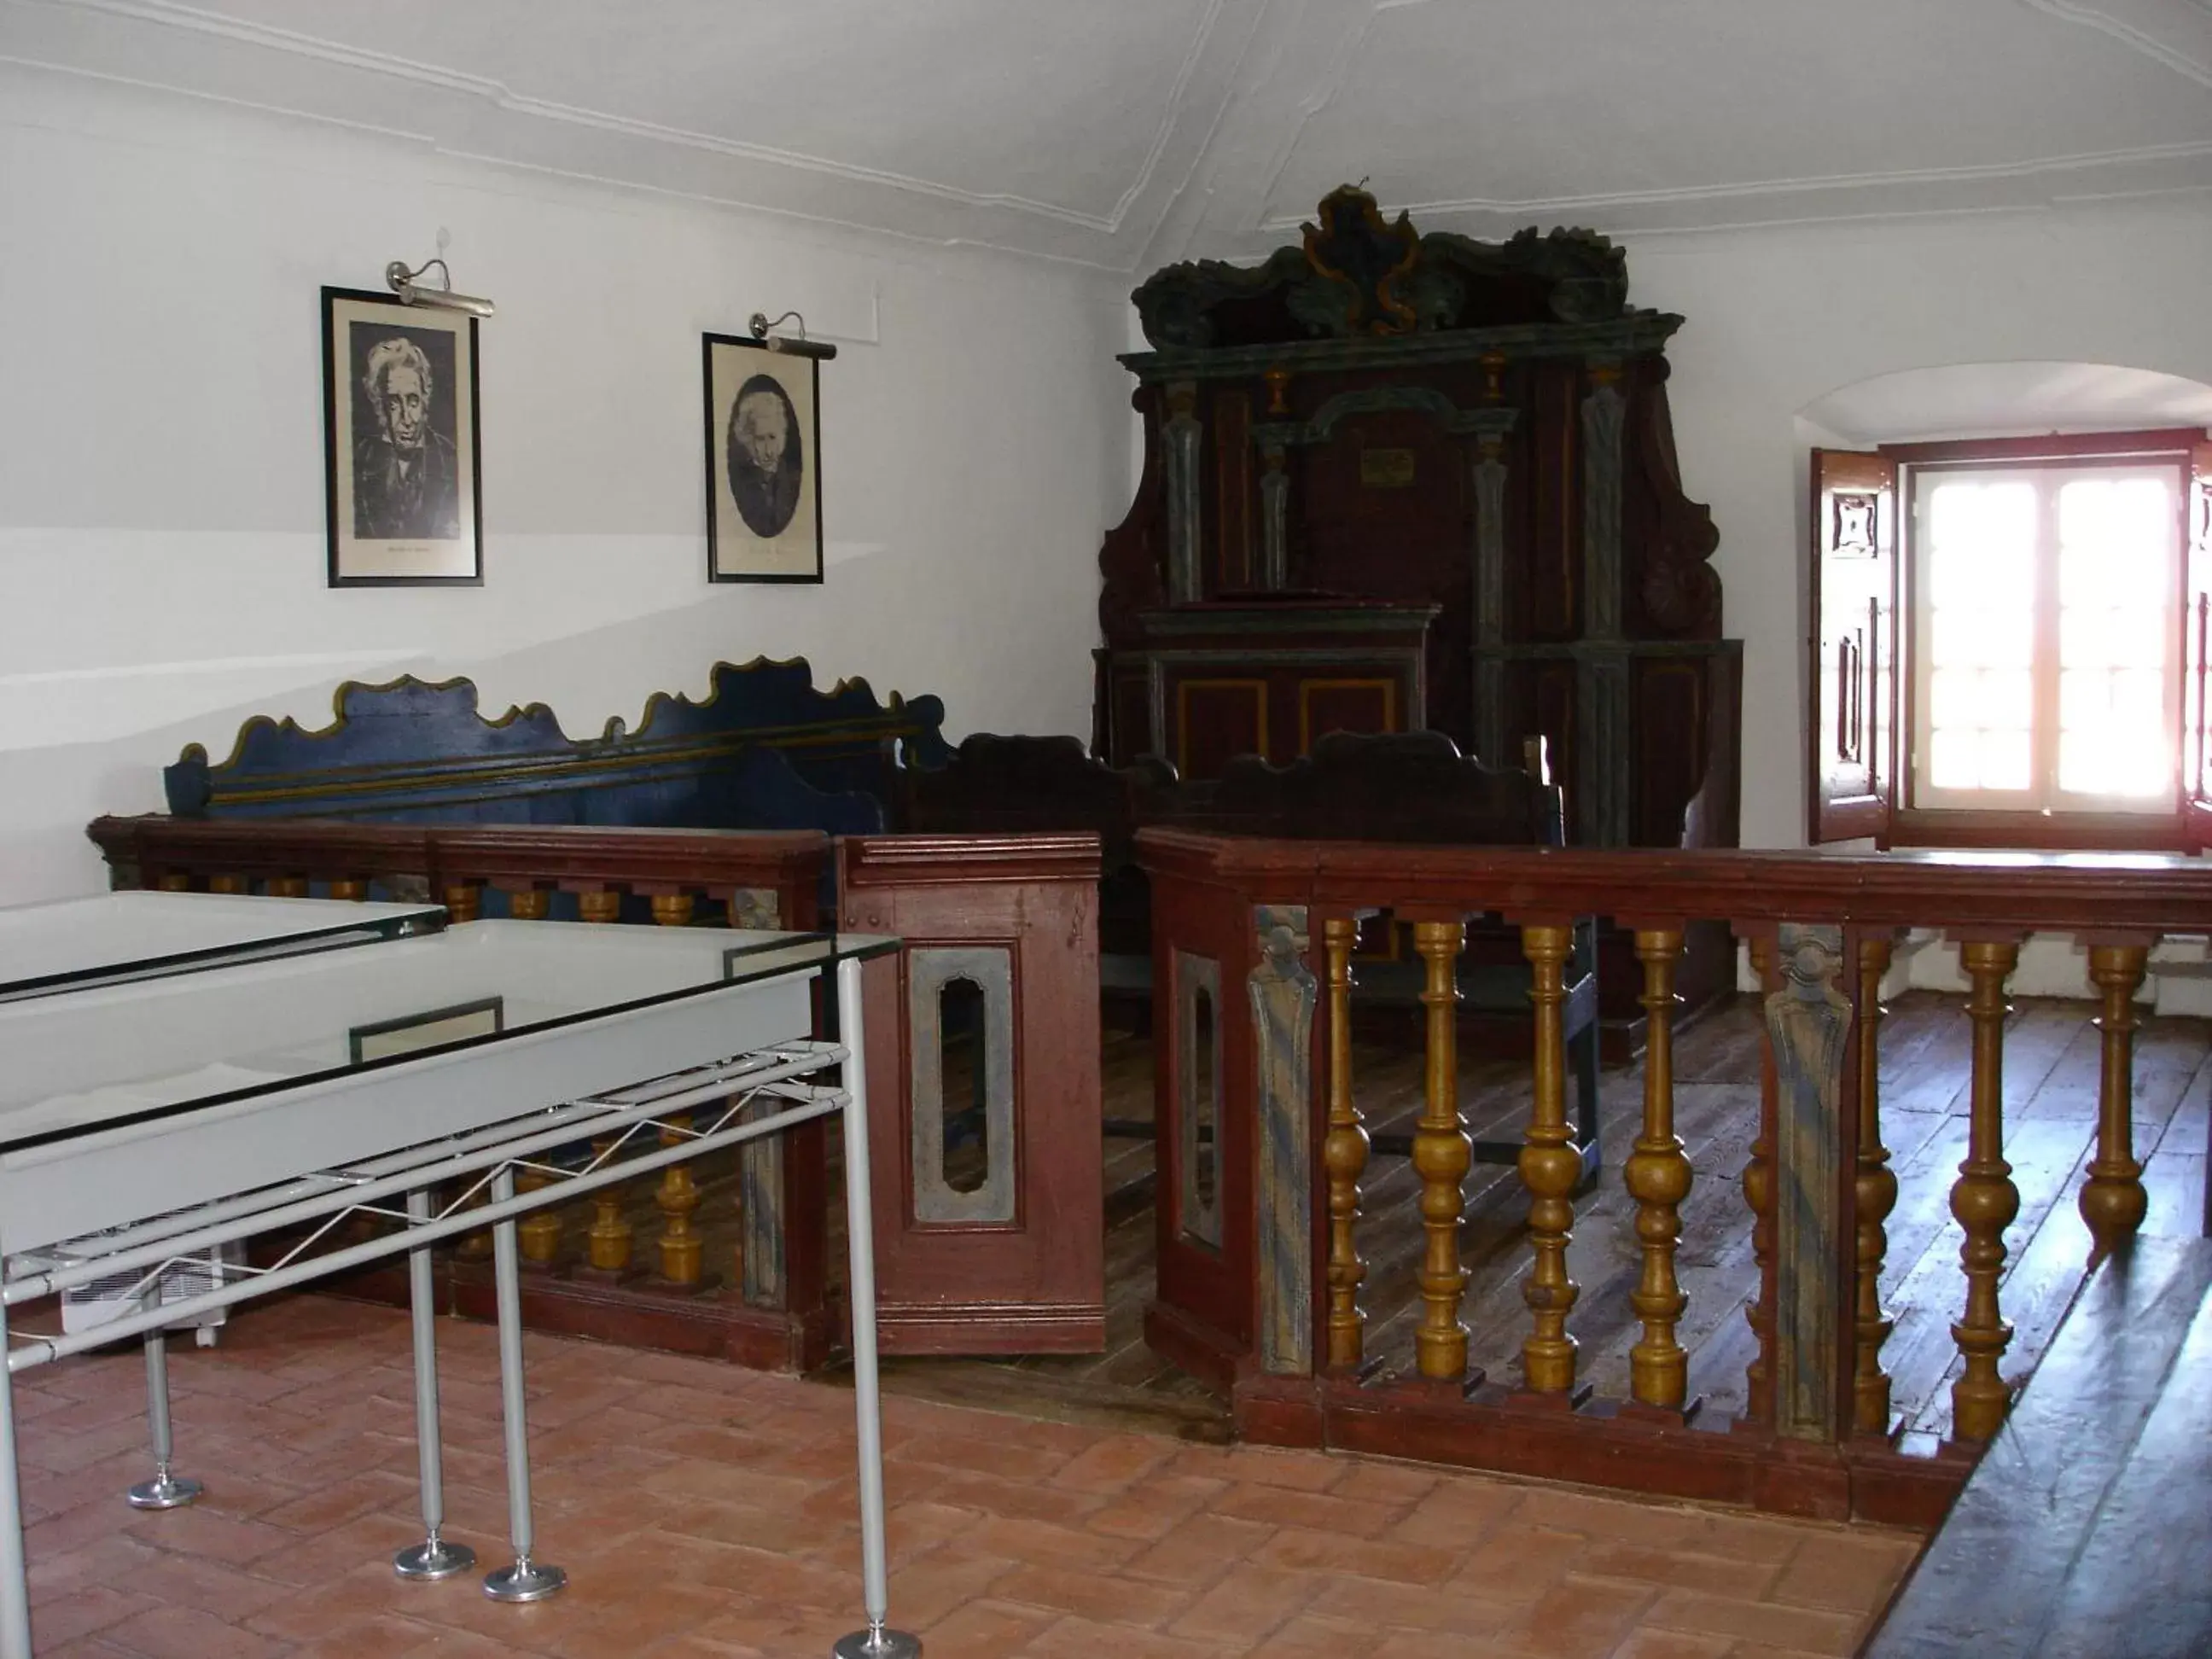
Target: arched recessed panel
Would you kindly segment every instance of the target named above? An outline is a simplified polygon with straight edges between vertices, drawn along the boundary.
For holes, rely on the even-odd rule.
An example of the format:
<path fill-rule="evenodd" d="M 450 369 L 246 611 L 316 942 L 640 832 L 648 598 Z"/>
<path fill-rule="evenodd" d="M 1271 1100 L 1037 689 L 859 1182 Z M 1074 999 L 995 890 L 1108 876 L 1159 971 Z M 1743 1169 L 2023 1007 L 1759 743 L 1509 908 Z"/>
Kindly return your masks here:
<path fill-rule="evenodd" d="M 1011 952 L 1004 946 L 916 946 L 908 952 L 908 1012 L 911 1062 L 910 1158 L 914 1218 L 917 1224 L 1012 1224 L 1016 1221 L 1017 1149 L 1014 1130 L 1014 1026 Z"/>
<path fill-rule="evenodd" d="M 1223 1072 L 1219 968 L 1215 961 L 1178 951 L 1175 958 L 1176 1114 L 1179 1172 L 1176 1214 L 1182 1232 L 1217 1249 L 1223 1240 L 1220 1204 L 1220 1110 Z"/>
<path fill-rule="evenodd" d="M 942 1178 L 947 1188 L 964 1195 L 979 1191 L 988 1180 L 990 1147 L 985 1054 L 988 1040 L 986 996 L 977 981 L 963 975 L 948 979 L 939 988 L 939 1066 L 942 1106 Z"/>

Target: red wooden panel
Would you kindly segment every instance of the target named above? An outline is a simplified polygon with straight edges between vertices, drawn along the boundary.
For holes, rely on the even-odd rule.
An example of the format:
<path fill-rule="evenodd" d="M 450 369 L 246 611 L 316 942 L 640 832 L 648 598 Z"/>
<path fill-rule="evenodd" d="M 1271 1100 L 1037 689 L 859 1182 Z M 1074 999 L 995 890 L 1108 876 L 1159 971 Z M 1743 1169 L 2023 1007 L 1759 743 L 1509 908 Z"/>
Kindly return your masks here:
<path fill-rule="evenodd" d="M 881 1345 L 888 1353 L 1097 1352 L 1103 1348 L 1103 1194 L 1100 1083 L 1096 1065 L 1069 1065 L 1068 1055 L 1097 1054 L 1099 1042 L 1097 927 L 1099 842 L 1094 836 L 845 837 L 838 842 L 841 926 L 900 934 L 907 950 L 871 964 L 866 987 L 872 1189 Z M 914 1164 L 914 1048 L 907 991 L 916 949 L 967 946 L 1012 954 L 1013 1193 L 1010 1220 L 920 1221 Z"/>
<path fill-rule="evenodd" d="M 1467 441 L 1449 433 L 1426 411 L 1389 410 L 1351 416 L 1338 423 L 1327 441 L 1303 447 L 1297 453 L 1301 525 L 1308 563 L 1304 583 L 1320 590 L 1407 602 L 1446 601 L 1456 592 L 1463 609 L 1468 531 L 1473 507 Z"/>
<path fill-rule="evenodd" d="M 1345 678 L 1303 680 L 1297 686 L 1298 755 L 1309 754 L 1316 739 L 1333 730 L 1365 734 L 1401 731 L 1399 686 L 1395 677 Z"/>
<path fill-rule="evenodd" d="M 1268 681 L 1260 678 L 1192 678 L 1177 681 L 1171 690 L 1176 701 L 1176 768 L 1185 780 L 1204 780 L 1217 777 L 1231 758 L 1245 754 L 1269 755 Z"/>
<path fill-rule="evenodd" d="M 1224 903 L 1222 891 L 1157 875 L 1152 881 L 1158 1259 L 1156 1297 L 1146 1310 L 1147 1344 L 1192 1372 L 1224 1386 L 1254 1345 L 1257 1273 L 1254 1260 L 1256 1063 L 1244 989 L 1256 950 L 1247 904 Z M 1179 958 L 1200 958 L 1216 965 L 1220 998 L 1212 1018 L 1214 1039 L 1220 1046 L 1221 1091 L 1214 1103 L 1218 1246 L 1194 1235 L 1181 1211 L 1184 1179 L 1181 1111 L 1185 1095 L 1176 1034 L 1180 1000 L 1188 988 L 1177 971 Z"/>
<path fill-rule="evenodd" d="M 1705 760 L 1709 659 L 1644 659 L 1635 665 L 1630 704 L 1632 722 L 1631 764 L 1633 770 L 1632 845 L 1669 848 L 1681 844 L 1684 810 L 1702 783 Z"/>

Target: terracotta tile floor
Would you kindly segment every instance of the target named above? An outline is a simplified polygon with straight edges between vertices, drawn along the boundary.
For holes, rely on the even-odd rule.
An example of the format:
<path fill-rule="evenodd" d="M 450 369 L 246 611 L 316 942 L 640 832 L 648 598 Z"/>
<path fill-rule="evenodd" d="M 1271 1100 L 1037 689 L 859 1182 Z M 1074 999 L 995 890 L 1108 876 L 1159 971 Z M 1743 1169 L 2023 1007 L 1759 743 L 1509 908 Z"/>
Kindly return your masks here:
<path fill-rule="evenodd" d="M 173 1368 L 181 1471 L 204 1478 L 209 1494 L 192 1510 L 142 1516 L 122 1504 L 121 1488 L 143 1475 L 143 1366 L 135 1353 L 70 1361 L 17 1382 L 36 1637 L 42 1658 L 488 1656 L 821 1656 L 858 1619 L 858 1556 L 848 1392 L 701 1362 L 535 1336 L 528 1340 L 539 1555 L 569 1569 L 570 1589 L 538 1607 L 491 1605 L 472 1576 L 431 1586 L 396 1581 L 389 1553 L 417 1537 L 406 1320 L 391 1311 L 303 1297 L 240 1314 L 216 1352 L 177 1348 Z M 1362 1659 L 1775 1658 L 1786 1654 L 1848 1655 L 1917 1547 L 1911 1535 L 1670 1507 L 1346 1456 L 1205 1446 L 895 1399 L 885 1402 L 894 1622 L 922 1632 L 931 1659 L 1098 1654 L 1110 1659 Z M 474 1546 L 487 1567 L 507 1559 L 494 1333 L 450 1321 L 441 1328 L 450 1534 Z"/>

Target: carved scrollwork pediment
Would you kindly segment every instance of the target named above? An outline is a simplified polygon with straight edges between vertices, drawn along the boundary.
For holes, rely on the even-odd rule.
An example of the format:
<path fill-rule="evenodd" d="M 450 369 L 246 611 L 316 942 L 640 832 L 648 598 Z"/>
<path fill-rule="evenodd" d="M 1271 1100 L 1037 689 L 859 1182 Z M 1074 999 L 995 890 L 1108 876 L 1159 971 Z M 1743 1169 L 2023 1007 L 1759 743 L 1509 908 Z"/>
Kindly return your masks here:
<path fill-rule="evenodd" d="M 1212 349 L 1319 339 L 1397 336 L 1527 325 L 1598 323 L 1629 315 L 1625 253 L 1599 233 L 1580 228 L 1523 229 L 1502 244 L 1486 243 L 1449 233 L 1418 234 L 1406 212 L 1388 222 L 1368 191 L 1346 185 L 1323 198 L 1299 246 L 1281 247 L 1256 267 L 1204 259 L 1164 267 L 1133 294 L 1147 340 L 1158 349 Z"/>

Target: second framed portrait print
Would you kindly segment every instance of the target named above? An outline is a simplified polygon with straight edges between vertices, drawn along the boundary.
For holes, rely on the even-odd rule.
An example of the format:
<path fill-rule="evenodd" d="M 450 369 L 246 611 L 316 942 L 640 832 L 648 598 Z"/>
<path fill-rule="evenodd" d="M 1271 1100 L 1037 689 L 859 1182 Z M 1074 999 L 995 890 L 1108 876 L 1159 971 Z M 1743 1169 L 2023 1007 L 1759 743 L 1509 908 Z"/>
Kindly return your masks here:
<path fill-rule="evenodd" d="M 403 305 L 391 295 L 325 287 L 322 290 L 329 582 L 332 586 L 480 584 L 483 578 L 475 319 L 452 312 Z"/>
<path fill-rule="evenodd" d="M 708 575 L 711 580 L 819 583 L 823 578 L 819 461 L 818 362 L 808 357 L 771 351 L 761 339 L 709 334 L 703 337 L 707 472 Z"/>

